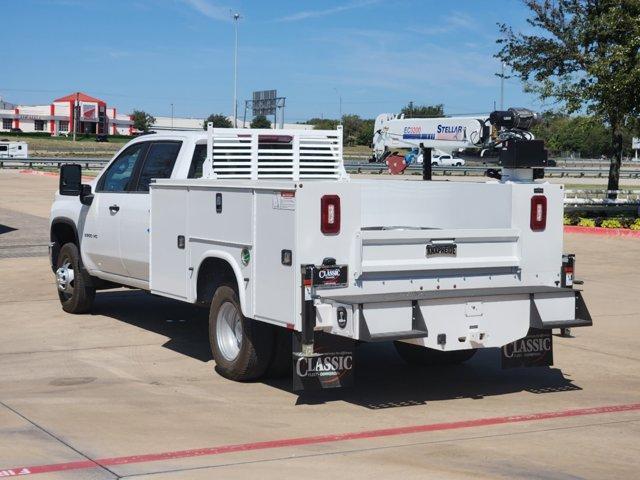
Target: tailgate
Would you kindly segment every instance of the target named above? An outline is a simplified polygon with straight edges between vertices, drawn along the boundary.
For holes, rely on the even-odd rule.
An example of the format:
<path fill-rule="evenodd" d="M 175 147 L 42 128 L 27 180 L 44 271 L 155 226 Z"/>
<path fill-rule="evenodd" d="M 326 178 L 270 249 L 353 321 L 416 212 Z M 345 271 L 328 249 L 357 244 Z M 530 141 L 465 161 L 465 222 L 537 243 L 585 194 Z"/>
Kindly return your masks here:
<path fill-rule="evenodd" d="M 361 230 L 360 235 L 361 246 L 360 251 L 361 273 L 415 271 L 423 270 L 501 268 L 519 267 L 518 243 L 519 233 L 518 229 L 502 228 L 480 229 L 430 229 L 378 228 Z"/>

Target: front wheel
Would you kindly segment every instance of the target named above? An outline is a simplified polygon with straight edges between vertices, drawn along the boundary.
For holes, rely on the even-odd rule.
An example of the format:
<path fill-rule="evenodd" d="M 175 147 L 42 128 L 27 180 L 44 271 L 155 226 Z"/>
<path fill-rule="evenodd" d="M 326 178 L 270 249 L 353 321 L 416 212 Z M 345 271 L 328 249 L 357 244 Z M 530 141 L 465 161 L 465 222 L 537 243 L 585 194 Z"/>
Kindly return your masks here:
<path fill-rule="evenodd" d="M 438 163 L 436 162 L 432 162 L 431 165 L 434 166 L 438 166 Z"/>
<path fill-rule="evenodd" d="M 269 366 L 272 358 L 274 345 L 274 333 L 270 325 L 247 318 L 242 313 L 237 293 L 231 286 L 223 285 L 216 290 L 211 303 L 209 319 L 209 336 L 212 353 L 219 373 L 229 379 L 239 381 L 249 381 L 261 378 Z"/>
<path fill-rule="evenodd" d="M 76 314 L 86 313 L 90 311 L 95 298 L 95 289 L 92 285 L 90 276 L 83 267 L 79 251 L 76 245 L 72 243 L 66 243 L 61 248 L 57 258 L 55 275 L 59 298 L 64 311 Z"/>
<path fill-rule="evenodd" d="M 404 342 L 396 341 L 394 343 L 396 350 L 402 359 L 409 364 L 425 366 L 450 365 L 459 364 L 471 359 L 477 351 L 477 349 L 462 350 L 454 351 L 441 351 L 428 348 L 413 344 L 409 344 Z"/>

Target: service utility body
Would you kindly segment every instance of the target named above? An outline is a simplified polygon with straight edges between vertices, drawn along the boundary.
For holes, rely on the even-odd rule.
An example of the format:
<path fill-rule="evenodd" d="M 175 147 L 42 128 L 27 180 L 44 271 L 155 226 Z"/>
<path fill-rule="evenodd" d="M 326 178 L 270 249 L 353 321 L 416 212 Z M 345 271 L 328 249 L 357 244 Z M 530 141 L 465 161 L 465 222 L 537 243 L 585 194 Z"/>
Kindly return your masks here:
<path fill-rule="evenodd" d="M 209 308 L 209 340 L 218 372 L 240 382 L 293 371 L 295 389 L 350 385 L 353 377 L 353 347 L 359 342 L 394 341 L 399 354 L 409 362 L 442 364 L 466 361 L 480 348 L 501 347 L 503 367 L 548 365 L 552 362 L 551 330 L 592 325 L 580 291 L 573 288 L 574 256 L 563 254 L 563 187 L 539 181 L 547 158 L 542 142 L 512 137 L 503 143 L 501 178 L 477 183 L 354 179 L 344 172 L 341 131 L 219 129 L 210 127 L 206 132 L 172 132 L 140 136 L 128 143 L 90 184 L 83 184 L 79 165 L 64 165 L 51 214 L 51 261 L 63 310 L 79 314 L 90 311 L 96 290 L 130 287 Z"/>

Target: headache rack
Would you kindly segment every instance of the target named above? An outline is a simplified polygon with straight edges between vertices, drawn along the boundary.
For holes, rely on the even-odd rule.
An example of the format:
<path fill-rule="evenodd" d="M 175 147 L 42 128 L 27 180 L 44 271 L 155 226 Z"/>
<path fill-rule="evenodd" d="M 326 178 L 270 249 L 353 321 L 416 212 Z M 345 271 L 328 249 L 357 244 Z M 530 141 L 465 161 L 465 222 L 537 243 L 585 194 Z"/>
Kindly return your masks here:
<path fill-rule="evenodd" d="M 348 178 L 343 162 L 343 133 L 341 125 L 335 130 L 291 130 L 214 128 L 209 124 L 207 130 L 207 155 L 203 167 L 203 178 L 252 179 L 291 179 L 295 181 L 303 179 L 343 179 Z"/>

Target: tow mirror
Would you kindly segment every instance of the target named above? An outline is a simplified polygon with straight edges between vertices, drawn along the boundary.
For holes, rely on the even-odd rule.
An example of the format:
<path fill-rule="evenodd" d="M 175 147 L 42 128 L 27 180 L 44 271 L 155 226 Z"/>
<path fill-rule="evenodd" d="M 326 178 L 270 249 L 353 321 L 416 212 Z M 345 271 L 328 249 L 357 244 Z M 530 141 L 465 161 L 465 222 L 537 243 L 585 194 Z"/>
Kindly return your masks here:
<path fill-rule="evenodd" d="M 77 164 L 66 164 L 61 166 L 59 184 L 59 192 L 61 195 L 72 196 L 79 196 L 81 193 L 82 184 L 81 183 L 81 166 Z"/>

